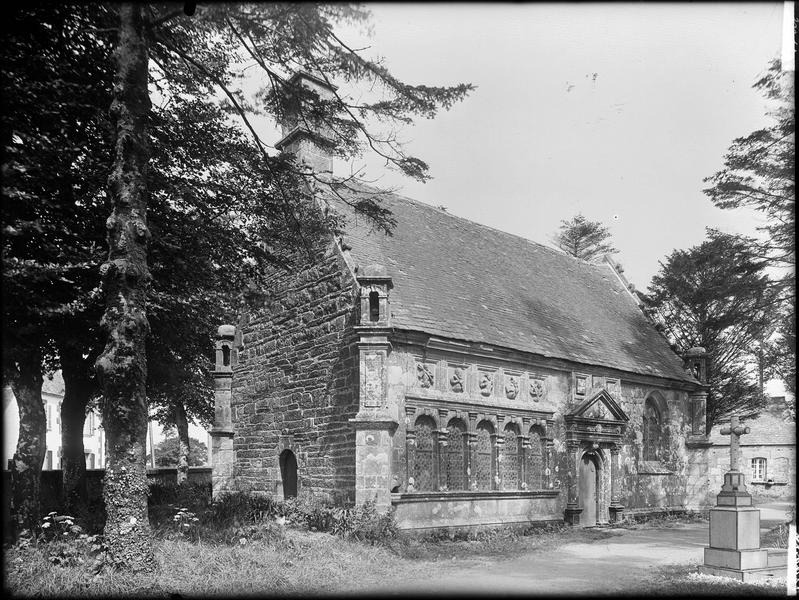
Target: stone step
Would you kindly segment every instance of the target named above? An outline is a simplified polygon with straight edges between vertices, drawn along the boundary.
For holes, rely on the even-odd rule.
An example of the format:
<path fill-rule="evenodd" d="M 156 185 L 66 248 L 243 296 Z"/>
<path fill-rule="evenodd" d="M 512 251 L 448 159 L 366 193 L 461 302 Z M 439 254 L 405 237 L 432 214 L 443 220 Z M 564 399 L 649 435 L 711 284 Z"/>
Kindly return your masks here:
<path fill-rule="evenodd" d="M 788 549 L 767 549 L 768 553 L 767 564 L 768 567 L 787 567 L 788 557 Z"/>
<path fill-rule="evenodd" d="M 732 578 L 742 582 L 761 581 L 776 578 L 784 578 L 787 574 L 785 567 L 767 567 L 756 569 L 739 570 L 735 569 L 702 565 L 698 570 L 702 573 L 717 576 Z"/>

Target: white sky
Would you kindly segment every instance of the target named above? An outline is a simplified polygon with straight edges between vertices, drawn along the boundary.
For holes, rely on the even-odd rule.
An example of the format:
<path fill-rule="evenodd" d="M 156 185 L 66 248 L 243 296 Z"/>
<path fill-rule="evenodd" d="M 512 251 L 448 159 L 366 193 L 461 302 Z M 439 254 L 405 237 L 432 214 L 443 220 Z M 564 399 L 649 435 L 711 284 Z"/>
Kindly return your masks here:
<path fill-rule="evenodd" d="M 751 213 L 718 210 L 703 193 L 703 178 L 720 170 L 725 152 L 732 140 L 767 124 L 765 99 L 751 86 L 782 49 L 783 2 L 721 4 L 372 4 L 374 36 L 367 40 L 354 29 L 341 31 L 351 45 L 372 46 L 365 54 L 380 54 L 393 74 L 410 83 L 439 85 L 469 82 L 479 87 L 463 102 L 431 121 L 423 120 L 402 131 L 408 151 L 429 163 L 433 180 L 423 185 L 382 169 L 379 161 L 369 160 L 367 175 L 413 199 L 446 207 L 451 213 L 546 244 L 561 222 L 579 212 L 610 227 L 627 278 L 644 289 L 663 258 L 674 249 L 702 243 L 706 226 L 751 234 L 756 226 Z M 336 165 L 337 172 L 349 172 L 349 165 Z"/>

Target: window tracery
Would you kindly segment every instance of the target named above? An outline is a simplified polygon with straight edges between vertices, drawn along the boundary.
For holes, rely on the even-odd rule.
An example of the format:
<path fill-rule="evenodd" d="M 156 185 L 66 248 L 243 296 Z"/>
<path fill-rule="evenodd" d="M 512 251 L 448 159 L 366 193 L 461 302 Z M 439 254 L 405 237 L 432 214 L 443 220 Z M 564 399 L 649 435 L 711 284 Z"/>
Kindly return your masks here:
<path fill-rule="evenodd" d="M 465 474 L 465 453 L 467 446 L 464 442 L 464 438 L 466 431 L 466 425 L 459 419 L 453 419 L 447 427 L 447 434 L 448 442 L 447 446 L 444 450 L 446 459 L 445 463 L 446 481 L 447 489 L 451 491 L 456 490 L 463 490 L 467 489 Z"/>
<path fill-rule="evenodd" d="M 654 399 L 650 397 L 646 400 L 644 410 L 642 426 L 643 441 L 642 456 L 643 460 L 648 461 L 659 461 L 663 459 L 665 454 L 664 451 L 666 435 L 663 419 L 661 412 L 656 405 Z"/>
<path fill-rule="evenodd" d="M 491 438 L 493 429 L 489 423 L 481 422 L 477 428 L 476 462 L 473 469 L 476 483 L 479 490 L 491 490 L 493 477 L 492 469 L 493 457 L 493 446 Z"/>
<path fill-rule="evenodd" d="M 416 441 L 416 445 L 414 455 L 414 461 L 413 474 L 415 481 L 415 487 L 417 491 L 433 491 L 435 488 L 434 467 L 435 453 L 435 442 L 434 437 L 435 423 L 431 417 L 424 415 L 416 419 L 415 427 Z"/>
<path fill-rule="evenodd" d="M 505 442 L 503 452 L 503 459 L 501 463 L 501 478 L 503 490 L 516 490 L 520 488 L 520 482 L 519 471 L 520 469 L 519 458 L 521 451 L 520 445 L 521 441 L 517 433 L 516 425 L 507 425 L 504 431 Z"/>
<path fill-rule="evenodd" d="M 535 426 L 530 429 L 529 436 L 530 447 L 528 451 L 527 460 L 527 468 L 526 472 L 528 489 L 539 489 L 543 488 L 544 477 L 543 479 L 544 469 L 545 446 L 546 442 L 539 426 Z"/>

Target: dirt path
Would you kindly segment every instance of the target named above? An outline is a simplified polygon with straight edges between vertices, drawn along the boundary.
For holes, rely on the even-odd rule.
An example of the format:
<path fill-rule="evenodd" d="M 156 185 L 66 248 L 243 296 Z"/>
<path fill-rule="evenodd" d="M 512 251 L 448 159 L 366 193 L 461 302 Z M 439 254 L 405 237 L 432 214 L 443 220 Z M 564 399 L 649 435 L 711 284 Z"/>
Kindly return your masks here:
<path fill-rule="evenodd" d="M 490 594 L 513 593 L 567 594 L 582 593 L 621 593 L 647 579 L 654 568 L 668 564 L 696 564 L 702 562 L 703 552 L 708 536 L 707 523 L 662 529 L 624 530 L 612 530 L 614 537 L 592 543 L 571 543 L 546 553 L 535 552 L 511 559 L 492 557 L 481 560 L 457 560 L 450 563 L 437 563 L 438 573 L 426 581 L 421 581 L 391 591 L 398 593 L 441 591 L 445 592 Z"/>

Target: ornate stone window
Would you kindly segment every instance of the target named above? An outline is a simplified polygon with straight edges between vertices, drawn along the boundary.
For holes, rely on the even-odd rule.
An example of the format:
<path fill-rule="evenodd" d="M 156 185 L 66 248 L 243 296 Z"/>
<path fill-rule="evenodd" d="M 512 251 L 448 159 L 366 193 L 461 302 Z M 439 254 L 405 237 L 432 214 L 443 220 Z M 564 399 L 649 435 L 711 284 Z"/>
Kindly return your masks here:
<path fill-rule="evenodd" d="M 443 450 L 445 453 L 445 478 L 447 489 L 450 491 L 467 489 L 465 471 L 465 454 L 467 447 L 465 440 L 465 436 L 467 429 L 466 425 L 459 419 L 452 419 L 447 428 L 447 447 Z"/>
<path fill-rule="evenodd" d="M 756 457 L 751 459 L 751 481 L 767 481 L 767 459 L 762 457 Z"/>
<path fill-rule="evenodd" d="M 516 490 L 520 488 L 520 472 L 521 440 L 518 433 L 518 427 L 514 424 L 509 424 L 505 427 L 504 434 L 505 441 L 502 455 L 501 470 L 501 474 L 502 488 L 506 490 Z"/>
<path fill-rule="evenodd" d="M 435 491 L 435 476 L 434 467 L 436 456 L 436 445 L 434 437 L 435 422 L 431 417 L 424 415 L 417 418 L 415 424 L 415 430 L 416 444 L 414 456 L 413 475 L 417 491 Z"/>
<path fill-rule="evenodd" d="M 477 425 L 476 460 L 473 468 L 475 480 L 478 490 L 491 490 L 493 479 L 493 452 L 492 435 L 494 431 L 493 427 L 489 422 L 483 421 Z"/>
<path fill-rule="evenodd" d="M 646 461 L 659 461 L 665 458 L 665 442 L 665 425 L 661 412 L 657 406 L 654 398 L 650 397 L 645 402 L 642 427 L 643 438 L 642 459 Z"/>
<path fill-rule="evenodd" d="M 527 467 L 526 471 L 527 483 L 529 489 L 542 489 L 544 486 L 544 478 L 546 443 L 545 435 L 541 426 L 534 426 L 530 428 L 529 437 L 530 446 L 527 456 Z"/>

